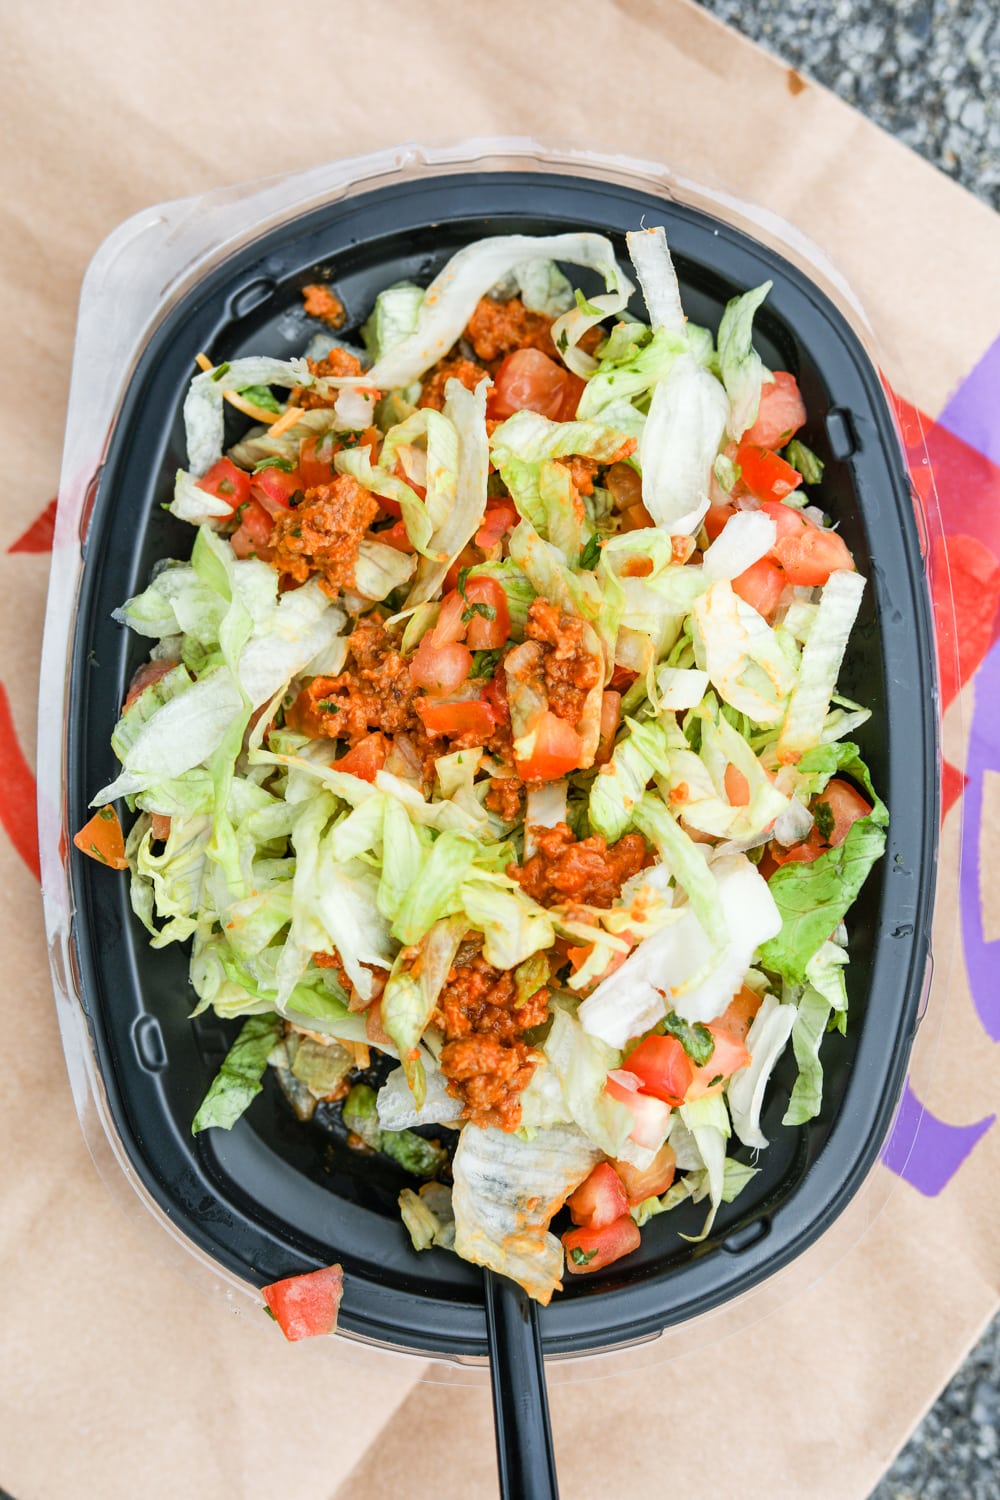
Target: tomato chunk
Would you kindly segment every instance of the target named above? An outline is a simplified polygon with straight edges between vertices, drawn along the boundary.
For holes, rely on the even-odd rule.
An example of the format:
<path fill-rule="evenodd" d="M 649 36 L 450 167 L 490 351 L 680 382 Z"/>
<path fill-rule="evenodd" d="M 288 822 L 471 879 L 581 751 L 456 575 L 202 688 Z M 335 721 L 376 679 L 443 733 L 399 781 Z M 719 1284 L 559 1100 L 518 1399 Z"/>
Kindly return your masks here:
<path fill-rule="evenodd" d="M 811 862 L 830 849 L 843 843 L 852 824 L 871 813 L 871 804 L 848 782 L 840 778 L 833 778 L 824 790 L 813 798 L 811 805 L 816 821 L 805 841 L 787 850 L 773 841 L 769 851 L 777 867 L 790 862 Z"/>
<path fill-rule="evenodd" d="M 602 701 L 599 744 L 595 756 L 595 764 L 602 765 L 610 761 L 614 748 L 615 738 L 621 717 L 621 707 L 622 693 L 609 689 L 604 691 Z"/>
<path fill-rule="evenodd" d="M 768 449 L 774 449 L 785 446 L 806 421 L 806 408 L 795 377 L 788 372 L 775 371 L 773 381 L 762 384 L 757 418 L 751 428 L 744 434 L 743 441 Z"/>
<path fill-rule="evenodd" d="M 567 1198 L 567 1205 L 574 1223 L 579 1226 L 603 1227 L 612 1223 L 628 1211 L 628 1201 L 622 1180 L 611 1163 L 603 1162 L 595 1167 L 589 1177 Z"/>
<path fill-rule="evenodd" d="M 415 686 L 421 687 L 434 694 L 447 695 L 455 692 L 468 678 L 472 665 L 472 654 L 466 646 L 456 641 L 437 647 L 432 638 L 432 633 L 428 632 L 421 641 L 409 665 L 410 677 Z"/>
<path fill-rule="evenodd" d="M 572 725 L 549 710 L 544 710 L 526 737 L 531 743 L 530 753 L 526 759 L 515 754 L 515 768 L 523 781 L 544 781 L 557 779 L 578 767 L 582 750 L 582 741 Z"/>
<path fill-rule="evenodd" d="M 565 406 L 571 402 L 574 416 L 582 385 L 575 390 L 569 385 L 572 378 L 568 372 L 540 350 L 523 347 L 507 355 L 498 368 L 488 400 L 488 414 L 491 418 L 504 419 L 519 410 L 530 410 L 554 420 L 567 420 L 562 414 Z"/>
<path fill-rule="evenodd" d="M 724 785 L 727 798 L 732 807 L 741 807 L 749 805 L 750 799 L 750 790 L 749 783 L 745 775 L 731 762 L 726 768 L 724 775 Z"/>
<path fill-rule="evenodd" d="M 196 482 L 198 487 L 229 505 L 232 514 L 248 499 L 250 494 L 251 476 L 227 458 L 221 458 Z"/>
<path fill-rule="evenodd" d="M 273 467 L 261 471 L 253 476 L 251 490 L 252 497 L 272 516 L 276 516 L 290 509 L 292 497 L 297 493 L 305 489 L 303 478 L 298 469 L 288 472 Z"/>
<path fill-rule="evenodd" d="M 707 1063 L 694 1069 L 693 1078 L 686 1095 L 686 1102 L 690 1102 L 721 1088 L 724 1080 L 740 1069 L 749 1065 L 751 1056 L 744 1042 L 733 1037 L 727 1030 L 717 1029 L 715 1023 L 709 1023 L 708 1030 L 712 1033 L 714 1045 L 712 1056 Z"/>
<path fill-rule="evenodd" d="M 693 1065 L 682 1045 L 675 1037 L 653 1035 L 644 1039 L 626 1058 L 626 1068 L 639 1079 L 642 1092 L 652 1095 L 670 1105 L 678 1105 L 683 1103 L 693 1075 Z"/>
<path fill-rule="evenodd" d="M 475 577 L 467 580 L 465 586 L 466 607 L 462 619 L 467 621 L 466 640 L 471 650 L 489 650 L 496 649 L 506 644 L 510 633 L 510 615 L 505 591 L 498 581 L 489 577 Z"/>
<path fill-rule="evenodd" d="M 415 706 L 428 733 L 432 735 L 439 734 L 455 737 L 462 735 L 472 735 L 483 741 L 489 738 L 495 727 L 496 720 L 489 704 L 481 700 L 474 700 L 458 702 L 436 702 L 426 699 L 417 699 Z"/>
<path fill-rule="evenodd" d="M 676 1167 L 676 1158 L 674 1149 L 667 1140 L 657 1152 L 649 1166 L 641 1169 L 626 1161 L 618 1160 L 613 1164 L 624 1185 L 630 1207 L 640 1203 L 653 1196 L 661 1196 L 672 1184 Z"/>
<path fill-rule="evenodd" d="M 263 1288 L 265 1302 L 288 1340 L 295 1341 L 319 1335 L 334 1334 L 343 1293 L 343 1273 L 341 1265 L 337 1264 L 310 1273 L 282 1280 Z"/>
<path fill-rule="evenodd" d="M 325 434 L 312 434 L 300 441 L 298 469 L 304 488 L 316 487 L 331 483 L 336 474 L 333 465 L 333 456 L 339 445 L 330 432 Z"/>
<path fill-rule="evenodd" d="M 489 552 L 502 540 L 503 536 L 517 524 L 519 517 L 513 501 L 505 498 L 488 500 L 484 521 L 474 537 L 475 545 L 485 552 Z"/>
<path fill-rule="evenodd" d="M 607 1076 L 605 1087 L 608 1094 L 629 1109 L 633 1116 L 633 1127 L 628 1138 L 647 1148 L 657 1150 L 662 1145 L 669 1121 L 670 1107 L 666 1102 L 644 1091 L 640 1092 L 642 1081 L 638 1075 L 631 1071 L 631 1056 L 628 1069 L 612 1070 Z"/>
<path fill-rule="evenodd" d="M 159 659 L 143 663 L 132 676 L 123 707 L 124 712 L 143 692 L 170 672 L 178 663 L 168 659 Z"/>
<path fill-rule="evenodd" d="M 743 440 L 737 451 L 736 460 L 740 467 L 742 485 L 760 500 L 780 500 L 795 490 L 802 483 L 802 477 L 791 465 L 774 452 Z"/>
<path fill-rule="evenodd" d="M 779 603 L 788 578 L 771 556 L 760 559 L 731 581 L 733 591 L 768 621 L 772 620 Z"/>
<path fill-rule="evenodd" d="M 604 1227 L 582 1227 L 567 1232 L 561 1237 L 566 1254 L 566 1269 L 573 1274 L 588 1274 L 599 1270 L 637 1249 L 641 1241 L 640 1231 L 631 1217 L 626 1214 Z"/>
<path fill-rule="evenodd" d="M 256 555 L 268 546 L 273 528 L 273 519 L 267 510 L 255 500 L 251 498 L 243 507 L 240 514 L 240 525 L 230 538 L 230 542 L 237 557 L 244 558 Z"/>
<path fill-rule="evenodd" d="M 377 772 L 384 768 L 391 744 L 382 733 L 376 732 L 366 736 L 344 755 L 333 764 L 336 770 L 348 773 L 368 782 L 374 782 Z"/>
<path fill-rule="evenodd" d="M 119 870 L 127 868 L 124 839 L 119 819 L 113 807 L 109 805 L 97 811 L 84 827 L 74 835 L 73 843 L 82 852 L 98 862 Z"/>
<path fill-rule="evenodd" d="M 715 1036 L 725 1033 L 737 1041 L 743 1042 L 762 1003 L 762 998 L 747 986 L 743 985 L 722 1015 L 712 1022 L 710 1028 Z"/>

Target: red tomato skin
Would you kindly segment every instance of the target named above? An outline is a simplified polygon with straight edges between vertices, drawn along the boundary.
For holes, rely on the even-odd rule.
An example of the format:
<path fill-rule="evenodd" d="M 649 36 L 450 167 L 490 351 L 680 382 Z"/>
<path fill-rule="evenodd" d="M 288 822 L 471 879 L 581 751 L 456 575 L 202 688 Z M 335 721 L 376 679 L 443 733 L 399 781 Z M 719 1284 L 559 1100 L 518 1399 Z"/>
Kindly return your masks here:
<path fill-rule="evenodd" d="M 506 678 L 501 661 L 494 674 L 483 691 L 482 695 L 485 701 L 489 703 L 495 720 L 497 724 L 509 722 L 510 716 L 506 690 Z"/>
<path fill-rule="evenodd" d="M 196 481 L 198 487 L 229 505 L 232 514 L 248 500 L 250 493 L 251 477 L 246 471 L 239 469 L 230 459 L 222 458 L 215 463 L 202 478 Z"/>
<path fill-rule="evenodd" d="M 693 1075 L 693 1064 L 681 1044 L 675 1037 L 653 1035 L 646 1038 L 626 1057 L 625 1064 L 627 1070 L 639 1078 L 642 1092 L 653 1096 L 672 1106 L 683 1103 Z"/>
<path fill-rule="evenodd" d="M 239 528 L 230 536 L 230 542 L 237 557 L 242 558 L 256 555 L 269 545 L 273 524 L 272 516 L 252 498 L 246 503 L 241 512 Z"/>
<path fill-rule="evenodd" d="M 263 1288 L 262 1295 L 288 1341 L 335 1333 L 339 1308 L 343 1293 L 343 1269 L 339 1264 L 299 1276 L 283 1280 Z"/>
<path fill-rule="evenodd" d="M 477 548 L 470 544 L 466 546 L 450 566 L 443 581 L 443 586 L 445 590 L 457 589 L 459 575 L 462 570 L 472 567 L 483 560 Z"/>
<path fill-rule="evenodd" d="M 772 841 L 770 852 L 774 863 L 779 867 L 790 862 L 812 862 L 830 849 L 843 843 L 851 826 L 872 811 L 871 805 L 851 784 L 841 778 L 832 778 L 824 790 L 813 798 L 813 806 L 824 803 L 829 807 L 834 820 L 829 839 L 825 839 L 814 824 L 806 841 L 788 849 Z"/>
<path fill-rule="evenodd" d="M 489 704 L 480 700 L 472 700 L 455 703 L 435 702 L 425 699 L 417 699 L 415 706 L 429 735 L 440 734 L 456 737 L 462 735 L 473 735 L 484 741 L 492 735 L 496 721 Z"/>
<path fill-rule="evenodd" d="M 568 397 L 569 373 L 538 349 L 526 348 L 514 351 L 501 362 L 494 378 L 494 385 L 488 400 L 488 416 L 497 419 L 505 419 L 519 410 L 531 410 L 553 420 L 562 420 L 561 414 Z"/>
<path fill-rule="evenodd" d="M 645 1091 L 640 1091 L 641 1079 L 629 1069 L 618 1069 L 608 1073 L 605 1089 L 608 1094 L 629 1109 L 633 1116 L 633 1128 L 628 1137 L 637 1144 L 652 1149 L 658 1149 L 663 1142 L 671 1107 L 663 1100 Z"/>
<path fill-rule="evenodd" d="M 455 692 L 468 678 L 472 665 L 472 655 L 466 646 L 454 641 L 438 648 L 426 635 L 409 663 L 411 681 L 433 695 L 445 695 Z"/>
<path fill-rule="evenodd" d="M 824 585 L 833 571 L 855 569 L 851 553 L 838 533 L 818 526 L 790 506 L 772 500 L 763 502 L 760 508 L 777 526 L 777 540 L 769 556 L 781 568 L 786 582 L 798 586 L 814 587 Z"/>
<path fill-rule="evenodd" d="M 176 666 L 177 662 L 169 660 L 157 660 L 144 662 L 136 671 L 131 678 L 123 708 L 123 713 L 140 696 L 142 692 L 165 676 Z"/>
<path fill-rule="evenodd" d="M 744 1042 L 736 1039 L 726 1030 L 717 1028 L 715 1023 L 709 1023 L 708 1030 L 712 1033 L 714 1044 L 713 1054 L 707 1063 L 694 1069 L 692 1082 L 687 1091 L 685 1102 L 691 1102 L 721 1088 L 724 1080 L 740 1069 L 749 1065 L 751 1058 Z"/>
<path fill-rule="evenodd" d="M 351 774 L 369 783 L 374 782 L 377 772 L 383 769 L 389 753 L 389 743 L 383 734 L 376 732 L 366 736 L 344 755 L 334 763 L 334 769 Z"/>
<path fill-rule="evenodd" d="M 563 372 L 565 384 L 563 401 L 557 420 L 565 422 L 575 420 L 579 403 L 586 385 L 584 379 L 567 370 Z"/>
<path fill-rule="evenodd" d="M 600 1228 L 609 1225 L 628 1212 L 628 1200 L 622 1180 L 609 1162 L 602 1162 L 597 1165 L 586 1180 L 566 1200 L 574 1225 Z"/>
<path fill-rule="evenodd" d="M 392 526 L 371 534 L 375 540 L 402 552 L 408 553 L 413 551 L 405 524 L 402 520 L 397 520 Z"/>
<path fill-rule="evenodd" d="M 515 768 L 523 781 L 543 781 L 557 779 L 578 767 L 582 748 L 582 741 L 573 726 L 547 709 L 541 714 L 532 731 L 535 737 L 533 752 L 528 760 L 520 760 L 515 754 Z"/>
<path fill-rule="evenodd" d="M 704 518 L 703 523 L 710 542 L 715 541 L 721 533 L 727 523 L 736 513 L 736 507 L 731 504 L 719 504 L 710 506 Z"/>
<path fill-rule="evenodd" d="M 650 1197 L 663 1195 L 673 1183 L 676 1167 L 676 1158 L 674 1150 L 669 1141 L 664 1143 L 647 1168 L 640 1169 L 626 1161 L 615 1161 L 613 1165 L 625 1188 L 629 1205 L 634 1206 Z"/>
<path fill-rule="evenodd" d="M 305 488 L 302 476 L 297 469 L 289 473 L 275 468 L 271 468 L 262 471 L 253 477 L 251 492 L 254 499 L 274 517 L 291 508 L 290 503 L 295 493 Z"/>
<path fill-rule="evenodd" d="M 626 1214 L 602 1228 L 582 1227 L 566 1232 L 561 1238 L 566 1254 L 566 1269 L 572 1274 L 588 1274 L 599 1270 L 637 1249 L 641 1241 L 640 1231 L 630 1215 Z M 574 1249 L 588 1258 L 585 1263 L 577 1263 L 573 1257 Z"/>
<path fill-rule="evenodd" d="M 487 577 L 475 577 L 467 580 L 465 586 L 466 614 L 470 613 L 465 636 L 467 643 L 472 650 L 493 650 L 505 645 L 510 635 L 510 616 L 506 595 L 503 588 L 495 579 Z M 477 604 L 492 612 L 492 619 L 475 611 Z"/>
<path fill-rule="evenodd" d="M 749 568 L 732 580 L 732 590 L 769 622 L 773 619 L 788 579 L 776 562 L 769 556 L 760 559 Z"/>
<path fill-rule="evenodd" d="M 731 806 L 736 807 L 748 806 L 750 802 L 750 789 L 746 776 L 731 762 L 726 768 L 724 776 L 724 784 L 727 798 Z"/>
<path fill-rule="evenodd" d="M 428 634 L 435 649 L 461 641 L 465 633 L 465 627 L 462 617 L 466 608 L 465 601 L 457 589 L 448 593 L 443 597 L 436 624 Z"/>
<path fill-rule="evenodd" d="M 621 717 L 621 693 L 615 690 L 609 689 L 603 692 L 599 743 L 595 757 L 595 765 L 602 765 L 609 762 L 613 753 L 615 738 Z"/>
<path fill-rule="evenodd" d="M 795 377 L 788 372 L 775 371 L 773 381 L 762 385 L 758 414 L 753 426 L 743 435 L 743 441 L 768 449 L 783 447 L 805 423 L 807 412 Z"/>
<path fill-rule="evenodd" d="M 512 500 L 502 498 L 488 500 L 484 521 L 474 537 L 475 545 L 485 552 L 491 551 L 518 522 L 519 518 L 516 508 Z"/>
<path fill-rule="evenodd" d="M 743 1042 L 762 1003 L 762 998 L 747 986 L 743 985 L 723 1014 L 710 1024 L 713 1035 L 726 1034 L 736 1041 Z"/>
<path fill-rule="evenodd" d="M 325 459 L 316 457 L 317 448 L 325 438 L 312 434 L 300 441 L 298 469 L 304 489 L 330 484 L 335 476 L 332 460 L 332 455 L 338 445 L 324 444 L 324 451 L 330 456 Z"/>
<path fill-rule="evenodd" d="M 741 483 L 755 496 L 762 501 L 780 500 L 795 490 L 802 483 L 802 477 L 794 468 L 778 455 L 770 450 L 750 443 L 744 440 L 737 450 L 736 460 L 741 470 Z"/>

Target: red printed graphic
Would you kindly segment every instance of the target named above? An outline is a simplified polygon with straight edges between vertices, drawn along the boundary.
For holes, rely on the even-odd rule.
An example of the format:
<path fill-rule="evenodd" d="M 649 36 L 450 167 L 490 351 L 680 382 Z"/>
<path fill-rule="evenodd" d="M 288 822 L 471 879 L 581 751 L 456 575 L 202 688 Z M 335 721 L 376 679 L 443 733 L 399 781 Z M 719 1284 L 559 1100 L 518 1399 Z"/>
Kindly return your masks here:
<path fill-rule="evenodd" d="M 38 880 L 40 874 L 36 814 L 36 787 L 34 775 L 24 756 L 16 734 L 8 697 L 4 686 L 0 682 L 0 755 L 3 765 L 3 777 L 0 783 L 0 822 L 18 853 Z"/>
<path fill-rule="evenodd" d="M 51 552 L 53 544 L 57 504 L 57 498 L 53 498 L 31 524 L 7 549 L 9 554 L 20 553 L 28 553 L 41 554 Z"/>

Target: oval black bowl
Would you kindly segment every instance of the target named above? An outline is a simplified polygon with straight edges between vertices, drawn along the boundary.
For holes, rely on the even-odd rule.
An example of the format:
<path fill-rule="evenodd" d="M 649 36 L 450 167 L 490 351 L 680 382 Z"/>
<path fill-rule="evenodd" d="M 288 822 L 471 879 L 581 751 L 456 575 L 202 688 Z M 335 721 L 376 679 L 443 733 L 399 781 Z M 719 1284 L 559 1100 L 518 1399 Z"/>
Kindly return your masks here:
<path fill-rule="evenodd" d="M 648 1224 L 639 1251 L 601 1274 L 572 1279 L 540 1317 L 546 1354 L 584 1353 L 645 1337 L 744 1293 L 813 1244 L 844 1208 L 875 1162 L 900 1095 L 927 963 L 938 820 L 934 656 L 920 545 L 901 451 L 879 379 L 858 337 L 827 297 L 799 269 L 732 226 L 669 200 L 603 181 L 531 171 L 427 177 L 326 205 L 268 232 L 207 274 L 163 319 L 139 359 L 114 430 L 90 520 L 73 652 L 68 743 L 70 829 L 83 825 L 89 798 L 115 771 L 108 739 L 143 644 L 111 621 L 111 610 L 143 586 L 158 558 L 188 555 L 193 533 L 164 512 L 175 469 L 186 461 L 180 408 L 199 349 L 222 361 L 246 352 L 299 353 L 309 331 L 297 313 L 301 285 L 330 274 L 355 326 L 367 315 L 378 289 L 404 277 L 426 281 L 457 247 L 486 234 L 597 229 L 612 236 L 624 257 L 623 233 L 641 222 L 665 224 L 690 318 L 716 328 L 727 298 L 770 277 L 775 286 L 757 321 L 757 342 L 766 364 L 798 375 L 810 416 L 804 437 L 827 464 L 821 495 L 870 582 L 843 672 L 842 689 L 874 710 L 858 739 L 893 815 L 886 857 L 873 872 L 850 919 L 850 1034 L 826 1038 L 823 1113 L 806 1127 L 781 1126 L 795 1064 L 786 1056 L 775 1077 L 763 1126 L 772 1141 L 749 1188 L 719 1215 L 712 1237 L 695 1247 L 678 1236 L 699 1230 L 703 1208 L 684 1208 Z M 82 996 L 112 1116 L 136 1175 L 177 1227 L 225 1268 L 256 1285 L 340 1260 L 347 1276 L 340 1326 L 346 1333 L 398 1348 L 468 1357 L 487 1353 L 480 1271 L 441 1250 L 416 1255 L 398 1218 L 395 1197 L 404 1180 L 388 1166 L 359 1159 L 316 1127 L 298 1124 L 271 1083 L 233 1131 L 190 1136 L 190 1122 L 234 1029 L 207 1015 L 191 1023 L 186 950 L 152 951 L 130 909 L 126 881 L 74 854 L 74 939 Z"/>

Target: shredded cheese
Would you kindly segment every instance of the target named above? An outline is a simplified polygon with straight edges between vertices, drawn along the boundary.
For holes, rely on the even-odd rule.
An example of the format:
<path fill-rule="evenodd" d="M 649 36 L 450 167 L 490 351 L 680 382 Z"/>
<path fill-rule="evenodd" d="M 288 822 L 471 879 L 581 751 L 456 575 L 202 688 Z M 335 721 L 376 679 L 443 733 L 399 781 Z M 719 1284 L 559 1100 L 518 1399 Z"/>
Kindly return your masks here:
<path fill-rule="evenodd" d="M 257 421 L 269 426 L 276 421 L 273 411 L 258 406 L 235 391 L 227 390 L 223 392 L 225 400 L 242 413 Z"/>
<path fill-rule="evenodd" d="M 195 357 L 195 362 L 203 372 L 210 372 L 214 367 L 212 361 L 203 353 L 198 353 Z"/>
<path fill-rule="evenodd" d="M 278 437 L 295 425 L 306 409 L 293 406 L 289 406 L 282 415 L 273 422 L 268 431 L 268 437 Z"/>

